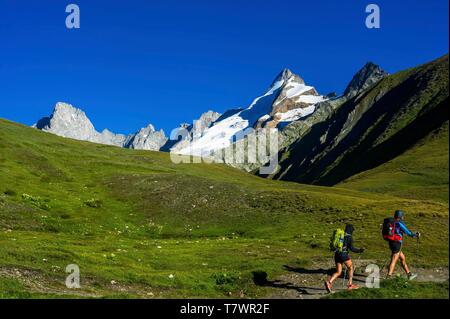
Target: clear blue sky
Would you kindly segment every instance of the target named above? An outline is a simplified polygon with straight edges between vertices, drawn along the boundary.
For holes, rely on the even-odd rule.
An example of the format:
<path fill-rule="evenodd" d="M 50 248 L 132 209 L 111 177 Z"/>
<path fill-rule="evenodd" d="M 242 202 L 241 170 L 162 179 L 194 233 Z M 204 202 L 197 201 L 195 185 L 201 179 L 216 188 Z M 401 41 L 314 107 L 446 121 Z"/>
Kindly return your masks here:
<path fill-rule="evenodd" d="M 130 133 L 150 123 L 167 132 L 181 122 L 192 122 L 201 112 L 211 109 L 221 112 L 233 107 L 249 105 L 254 97 L 262 93 L 281 69 L 287 66 L 324 94 L 334 91 L 342 92 L 354 73 L 369 59 L 392 73 L 436 58 L 448 52 L 448 0 L 411 0 L 323 1 L 249 0 L 241 1 L 225 0 L 153 0 L 149 1 L 57 0 L 0 0 L 0 117 L 31 125 L 42 116 L 49 115 L 56 101 L 65 101 L 81 108 L 87 113 L 99 131 L 106 127 L 118 133 Z M 70 3 L 79 4 L 81 11 L 81 29 L 68 31 L 65 26 L 65 6 Z M 366 29 L 365 24 L 365 6 L 373 1 L 381 7 L 381 29 Z"/>

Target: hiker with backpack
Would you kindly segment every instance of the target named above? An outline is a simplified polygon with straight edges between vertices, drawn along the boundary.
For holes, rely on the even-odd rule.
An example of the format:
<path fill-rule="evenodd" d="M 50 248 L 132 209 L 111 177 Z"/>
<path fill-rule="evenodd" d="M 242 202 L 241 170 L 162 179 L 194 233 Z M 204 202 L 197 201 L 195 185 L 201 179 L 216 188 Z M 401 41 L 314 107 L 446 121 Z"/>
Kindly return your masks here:
<path fill-rule="evenodd" d="M 404 213 L 400 210 L 396 210 L 394 214 L 394 218 L 386 218 L 383 223 L 383 227 L 382 232 L 383 238 L 388 241 L 388 244 L 391 251 L 391 260 L 389 266 L 387 278 L 391 278 L 396 266 L 398 259 L 400 259 L 402 267 L 406 273 L 409 280 L 411 280 L 417 277 L 417 274 L 411 273 L 408 266 L 406 262 L 406 258 L 404 254 L 401 250 L 403 241 L 403 235 L 405 234 L 410 237 L 415 238 L 420 238 L 420 232 L 412 233 L 406 226 L 404 222 Z"/>
<path fill-rule="evenodd" d="M 357 248 L 353 246 L 353 237 L 354 227 L 350 224 L 346 224 L 345 230 L 339 229 L 335 230 L 330 240 L 330 250 L 334 251 L 334 258 L 336 266 L 336 271 L 329 280 L 325 281 L 325 286 L 326 290 L 330 293 L 332 292 L 333 282 L 342 274 L 343 264 L 347 267 L 349 275 L 348 276 L 348 283 L 347 288 L 351 290 L 352 289 L 356 289 L 359 287 L 353 284 L 353 269 L 354 271 L 353 263 L 349 254 L 349 252 L 360 253 L 364 252 L 364 248 Z"/>

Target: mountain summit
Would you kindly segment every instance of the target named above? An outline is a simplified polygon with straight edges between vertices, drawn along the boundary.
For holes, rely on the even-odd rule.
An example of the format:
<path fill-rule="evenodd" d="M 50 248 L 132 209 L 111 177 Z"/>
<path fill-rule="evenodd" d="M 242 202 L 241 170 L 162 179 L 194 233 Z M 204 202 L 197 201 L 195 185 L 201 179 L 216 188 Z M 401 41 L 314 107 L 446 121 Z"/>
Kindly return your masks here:
<path fill-rule="evenodd" d="M 69 104 L 62 102 L 58 102 L 50 116 L 41 119 L 32 127 L 64 137 L 103 144 L 136 149 L 154 150 L 158 150 L 166 143 L 167 139 L 163 131 L 155 131 L 154 127 L 150 124 L 146 127 L 133 134 L 126 136 L 122 134 L 115 134 L 105 128 L 101 133 L 97 131 L 92 123 L 83 111 Z"/>
<path fill-rule="evenodd" d="M 110 145 L 121 146 L 126 138 L 124 135 L 111 133 L 110 131 L 106 130 L 100 133 L 96 131 L 92 123 L 86 115 L 81 109 L 76 108 L 69 104 L 58 101 L 50 117 L 45 117 L 39 120 L 34 126 L 38 129 L 45 131 L 64 137 Z"/>
<path fill-rule="evenodd" d="M 246 108 L 237 112 L 230 112 L 228 117 L 222 116 L 210 127 L 203 131 L 202 136 L 193 141 L 181 149 L 175 150 L 181 154 L 188 155 L 207 156 L 218 150 L 226 148 L 231 145 L 234 138 L 240 133 L 244 131 L 248 128 L 272 128 L 276 127 L 281 128 L 290 123 L 299 119 L 307 116 L 314 112 L 317 104 L 326 100 L 326 98 L 318 94 L 314 87 L 306 85 L 303 79 L 288 69 L 283 69 L 275 78 L 268 90 L 262 95 L 254 99 L 252 103 Z"/>
<path fill-rule="evenodd" d="M 274 80 L 271 85 L 272 86 L 276 83 L 280 81 L 287 81 L 290 79 L 295 82 L 303 84 L 305 83 L 303 79 L 299 76 L 298 75 L 293 73 L 290 69 L 286 68 L 285 68 L 278 74 Z"/>

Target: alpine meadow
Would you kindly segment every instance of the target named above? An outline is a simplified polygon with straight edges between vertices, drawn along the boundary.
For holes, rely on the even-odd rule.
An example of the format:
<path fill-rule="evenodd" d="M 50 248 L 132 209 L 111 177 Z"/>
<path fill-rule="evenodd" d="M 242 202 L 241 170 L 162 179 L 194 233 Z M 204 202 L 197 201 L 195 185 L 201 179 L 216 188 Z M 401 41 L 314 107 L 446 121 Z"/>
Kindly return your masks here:
<path fill-rule="evenodd" d="M 140 0 L 0 1 L 0 307 L 11 305 L 15 314 L 29 310 L 34 315 L 89 315 L 88 305 L 100 307 L 119 317 L 130 317 L 139 305 L 146 316 L 174 318 L 298 318 L 309 312 L 319 315 L 362 317 L 380 312 L 380 317 L 390 316 L 393 309 L 402 316 L 417 315 L 416 309 L 434 309 L 449 302 L 449 0 L 306 1 L 298 0 L 274 1 Z M 56 303 L 63 303 L 63 311 L 56 310 Z"/>
<path fill-rule="evenodd" d="M 395 291 L 407 290 L 406 298 L 448 298 L 448 199 L 448 55 L 435 61 L 382 78 L 356 98 L 349 98 L 306 131 L 302 130 L 286 149 L 281 149 L 280 180 L 265 179 L 224 164 L 173 164 L 168 153 L 124 148 L 65 138 L 6 120 L 0 120 L 0 297 L 5 298 L 231 298 L 296 297 L 290 292 L 308 297 L 322 297 L 326 295 L 308 291 L 301 293 L 301 286 L 318 287 L 332 266 L 328 246 L 329 236 L 335 228 L 348 222 L 359 229 L 357 239 L 367 250 L 357 262 L 355 275 L 364 276 L 364 267 L 369 263 L 385 264 L 389 257 L 380 232 L 380 222 L 399 207 L 408 212 L 408 226 L 424 233 L 420 241 L 410 240 L 403 247 L 409 262 L 423 278 L 416 282 L 391 284 L 391 289 L 363 289 L 357 292 L 336 293 L 333 297 L 388 298 Z M 343 149 L 338 143 L 313 148 L 317 155 L 303 151 L 327 131 L 331 140 L 343 133 L 338 127 L 347 123 L 347 151 L 340 156 L 338 162 L 327 160 L 335 147 Z M 79 289 L 67 289 L 65 266 L 75 264 L 80 267 L 81 285 Z M 306 163 L 297 156 L 312 155 L 317 160 L 302 170 L 292 163 Z M 346 118 L 356 112 L 360 118 L 352 117 L 351 130 Z M 419 82 L 420 93 L 407 88 Z M 385 119 L 390 122 L 388 128 L 378 129 Z M 387 112 L 377 117 L 369 116 L 369 112 Z M 384 99 L 388 101 L 378 108 L 376 102 Z M 383 155 L 360 157 L 371 152 Z M 282 281 L 290 283 L 291 287 L 278 285 Z M 365 130 L 357 128 L 362 123 L 367 126 Z M 291 167 L 285 174 L 283 167 Z M 291 181 L 297 179 L 308 184 Z"/>

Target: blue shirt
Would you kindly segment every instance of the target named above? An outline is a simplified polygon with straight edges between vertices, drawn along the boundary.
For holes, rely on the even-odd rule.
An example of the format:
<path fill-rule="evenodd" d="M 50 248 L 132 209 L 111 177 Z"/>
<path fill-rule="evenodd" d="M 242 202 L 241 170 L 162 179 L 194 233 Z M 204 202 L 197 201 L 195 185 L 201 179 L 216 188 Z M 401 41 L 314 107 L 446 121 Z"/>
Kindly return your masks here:
<path fill-rule="evenodd" d="M 402 239 L 398 240 L 401 242 L 403 241 L 403 234 L 406 234 L 407 236 L 414 237 L 416 236 L 416 234 L 410 231 L 406 226 L 403 221 L 397 221 L 396 224 L 399 227 L 395 227 L 395 231 L 398 236 Z"/>

